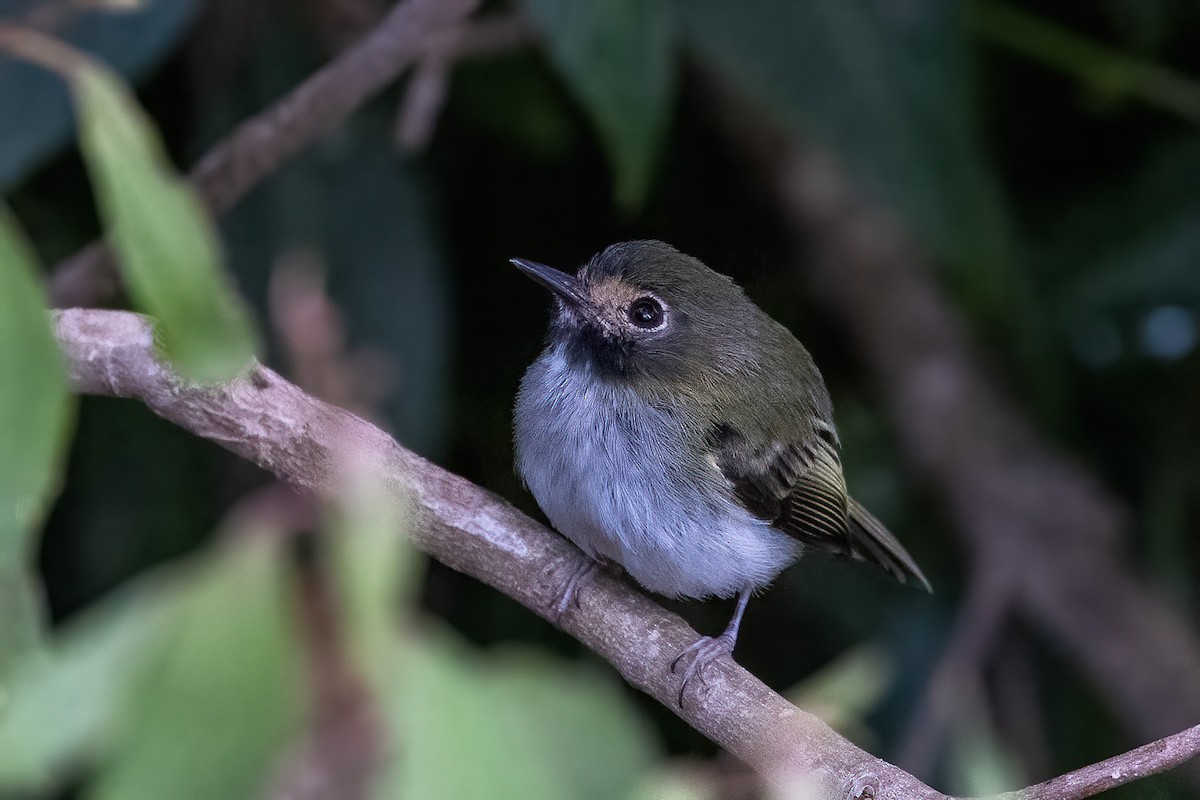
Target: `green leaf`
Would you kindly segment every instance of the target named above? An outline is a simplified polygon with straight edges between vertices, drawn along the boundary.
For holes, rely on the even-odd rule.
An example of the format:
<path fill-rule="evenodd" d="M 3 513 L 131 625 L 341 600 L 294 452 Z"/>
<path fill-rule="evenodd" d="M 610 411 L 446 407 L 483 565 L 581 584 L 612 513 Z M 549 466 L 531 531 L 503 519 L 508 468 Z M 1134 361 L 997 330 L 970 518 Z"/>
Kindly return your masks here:
<path fill-rule="evenodd" d="M 187 30 L 199 5 L 198 0 L 113 0 L 77 3 L 53 9 L 55 36 L 98 57 L 129 78 L 137 78 L 159 63 Z M 74 128 L 69 95 L 61 83 L 45 72 L 17 61 L 0 58 L 0 193 L 16 185 L 69 142 Z M 47 13 L 45 0 L 4 0 L 0 5 L 3 16 L 11 21 Z"/>
<path fill-rule="evenodd" d="M 89 795 L 102 798 L 233 798 L 258 796 L 284 748 L 297 736 L 301 692 L 297 648 L 290 629 L 283 556 L 277 533 L 239 530 L 237 543 L 194 562 L 160 569 L 116 592 L 66 626 L 46 652 L 28 657 L 17 672 L 9 702 L 0 715 L 0 791 L 49 789 L 71 777 L 72 771 L 90 767 L 96 776 Z"/>
<path fill-rule="evenodd" d="M 786 696 L 792 703 L 821 718 L 834 729 L 859 742 L 871 736 L 865 718 L 880 702 L 892 676 L 892 668 L 887 653 L 877 646 L 863 645 L 847 652 L 787 692 Z"/>
<path fill-rule="evenodd" d="M 491 655 L 484 665 L 491 702 L 508 733 L 523 740 L 539 768 L 549 774 L 555 787 L 569 787 L 569 796 L 599 799 L 626 795 L 658 760 L 659 748 L 650 727 L 640 718 L 629 694 L 609 673 L 596 669 L 567 665 L 526 650 Z"/>
<path fill-rule="evenodd" d="M 253 358 L 257 338 L 246 308 L 232 288 L 221 265 L 215 231 L 193 191 L 170 167 L 152 124 L 114 75 L 98 65 L 83 63 L 72 69 L 71 80 L 78 109 L 81 149 L 94 182 L 102 215 L 119 259 L 126 286 L 139 307 L 157 318 L 163 349 L 183 377 L 202 383 L 220 382 L 233 377 Z"/>
<path fill-rule="evenodd" d="M 348 476 L 341 495 L 331 505 L 326 539 L 330 550 L 335 588 L 348 641 L 355 655 L 358 666 L 378 689 L 392 677 L 392 650 L 399 629 L 398 612 L 412 606 L 415 600 L 422 561 L 407 540 L 409 509 L 377 479 L 380 472 L 364 471 Z"/>
<path fill-rule="evenodd" d="M 608 798 L 626 795 L 649 766 L 656 747 L 621 690 L 599 674 L 582 673 L 534 655 L 480 656 L 441 628 L 422 625 L 419 630 L 396 612 L 412 612 L 420 563 L 405 537 L 408 508 L 388 485 L 379 483 L 370 460 L 345 454 L 346 473 L 326 527 L 334 585 L 347 639 L 383 717 L 388 751 L 375 785 L 377 798 L 415 798 Z"/>
<path fill-rule="evenodd" d="M 179 601 L 161 661 L 142 680 L 124 715 L 118 737 L 89 794 L 92 798 L 131 800 L 238 798 L 259 797 L 286 747 L 296 738 L 299 729 L 302 692 L 299 651 L 291 629 L 284 555 L 277 537 L 261 531 L 242 531 L 237 545 L 220 553 L 195 573 Z"/>
<path fill-rule="evenodd" d="M 615 186 L 617 202 L 625 208 L 635 208 L 644 202 L 670 117 L 674 83 L 674 25 L 671 3 L 653 0 L 524 0 L 525 8 L 546 37 L 549 55 L 569 86 L 592 117 L 616 177 Z"/>
<path fill-rule="evenodd" d="M 41 602 L 34 580 L 33 537 L 60 485 L 64 456 L 71 425 L 73 403 L 41 289 L 34 257 L 6 207 L 0 204 L 0 376 L 0 442 L 4 443 L 0 466 L 0 679 L 40 640 Z"/>
<path fill-rule="evenodd" d="M 959 708 L 959 715 L 950 739 L 952 755 L 950 770 L 956 793 L 972 796 L 990 796 L 1013 790 L 1026 783 L 1018 763 L 999 738 L 983 704 L 972 698 L 962 698 L 965 702 Z"/>
<path fill-rule="evenodd" d="M 15 674 L 8 701 L 0 713 L 0 791 L 45 789 L 69 777 L 69 770 L 99 753 L 116 732 L 117 724 L 150 666 L 161 653 L 170 630 L 178 594 L 160 572 L 118 592 L 70 623 L 47 651 L 24 659 Z"/>
<path fill-rule="evenodd" d="M 140 308 L 158 319 L 160 340 L 166 355 L 184 378 L 201 383 L 217 383 L 232 378 L 253 359 L 256 342 L 255 330 L 240 297 L 234 292 L 220 262 L 216 234 L 197 196 L 170 166 L 153 125 L 114 72 L 56 40 L 30 31 L 14 29 L 0 31 L 0 45 L 8 52 L 57 72 L 69 83 L 76 105 L 81 150 L 95 187 L 99 208 L 129 291 Z"/>
<path fill-rule="evenodd" d="M 681 763 L 677 762 L 668 762 L 660 765 L 643 779 L 629 796 L 638 800 L 719 800 L 720 796 L 719 789 L 711 779 L 701 771 L 695 770 L 693 765 L 686 761 Z"/>
<path fill-rule="evenodd" d="M 997 311 L 1010 290 L 1008 223 L 996 181 L 984 158 L 971 107 L 967 5 L 956 0 L 922 0 L 905 3 L 871 3 L 866 0 L 752 0 L 734 5 L 719 0 L 690 0 L 677 6 L 691 43 L 738 86 L 785 123 L 837 154 L 859 180 L 904 216 L 917 234 L 951 265 L 960 295 L 978 309 Z"/>
<path fill-rule="evenodd" d="M 659 749 L 625 693 L 603 675 L 564 666 L 532 654 L 493 655 L 482 659 L 444 632 L 431 631 L 398 645 L 400 665 L 384 699 L 384 713 L 393 734 L 393 753 L 375 795 L 381 798 L 474 798 L 519 797 L 533 800 L 569 797 L 586 800 L 627 796 L 654 762 Z"/>

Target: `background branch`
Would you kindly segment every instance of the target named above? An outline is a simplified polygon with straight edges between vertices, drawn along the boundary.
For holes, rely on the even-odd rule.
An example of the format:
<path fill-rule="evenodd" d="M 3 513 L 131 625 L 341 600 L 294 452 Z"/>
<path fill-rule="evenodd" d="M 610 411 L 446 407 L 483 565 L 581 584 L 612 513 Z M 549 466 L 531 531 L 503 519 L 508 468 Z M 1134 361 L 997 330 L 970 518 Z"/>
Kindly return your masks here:
<path fill-rule="evenodd" d="M 1126 753 L 1041 783 L 1019 792 L 1006 793 L 994 800 L 1057 800 L 1090 796 L 1164 769 L 1180 765 L 1194 758 L 1200 748 L 1200 724 Z"/>
<path fill-rule="evenodd" d="M 263 111 L 243 122 L 202 157 L 189 175 L 205 205 L 217 216 L 232 207 L 247 191 L 341 121 L 421 58 L 433 37 L 467 18 L 479 5 L 479 0 L 406 0 L 395 7 L 369 34 Z M 109 251 L 103 242 L 97 240 L 53 268 L 49 289 L 52 303 L 59 307 L 92 305 L 115 294 L 118 282 Z"/>
<path fill-rule="evenodd" d="M 583 556 L 564 539 L 525 516 L 497 496 L 411 453 L 369 422 L 309 396 L 267 368 L 255 366 L 241 379 L 212 388 L 184 385 L 156 358 L 152 326 L 146 318 L 127 312 L 76 309 L 55 313 L 56 330 L 74 388 L 83 393 L 137 398 L 161 416 L 248 459 L 295 486 L 317 492 L 333 490 L 339 459 L 351 452 L 385 466 L 387 484 L 412 497 L 419 513 L 413 543 L 427 554 L 502 591 L 548 620 L 560 578 L 576 566 Z M 580 604 L 555 623 L 610 662 L 628 682 L 671 708 L 689 724 L 772 780 L 812 782 L 824 797 L 920 800 L 946 797 L 901 770 L 862 751 L 813 716 L 799 710 L 729 659 L 718 663 L 711 672 L 704 696 L 680 710 L 669 663 L 697 634 L 680 619 L 617 579 L 603 574 L 581 591 Z M 1178 764 L 1200 751 L 1200 729 L 1194 728 L 1105 763 L 1108 780 L 1120 783 Z M 1066 775 L 1053 785 L 1071 787 L 1067 798 L 1085 797 L 1111 786 L 1085 770 L 1076 784 Z"/>
<path fill-rule="evenodd" d="M 998 638 L 1010 611 L 1011 599 L 1007 593 L 1007 584 L 998 574 L 984 570 L 968 583 L 968 593 L 949 641 L 942 653 L 931 677 L 923 699 L 909 723 L 909 732 L 897 759 L 899 764 L 915 774 L 927 774 L 934 766 L 940 746 L 951 722 L 953 710 L 959 706 L 964 692 L 974 683 L 982 683 L 982 669 L 987 654 Z"/>
<path fill-rule="evenodd" d="M 414 152 L 424 149 L 431 141 L 438 117 L 445 102 L 450 76 L 457 62 L 468 59 L 491 56 L 515 50 L 537 41 L 537 33 L 529 21 L 516 12 L 480 20 L 449 29 L 429 43 L 407 86 L 396 120 L 396 142 L 406 150 Z"/>

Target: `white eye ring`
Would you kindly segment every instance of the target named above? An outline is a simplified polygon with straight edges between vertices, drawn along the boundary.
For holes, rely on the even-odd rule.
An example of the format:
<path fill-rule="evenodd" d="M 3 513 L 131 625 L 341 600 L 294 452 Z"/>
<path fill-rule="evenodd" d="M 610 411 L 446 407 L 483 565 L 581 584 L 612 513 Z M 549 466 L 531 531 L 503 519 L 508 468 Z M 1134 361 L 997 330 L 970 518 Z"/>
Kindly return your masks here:
<path fill-rule="evenodd" d="M 637 298 L 631 303 L 626 311 L 626 316 L 630 324 L 643 332 L 653 332 L 662 330 L 668 323 L 668 311 L 666 305 L 659 298 L 652 294 L 647 294 Z"/>

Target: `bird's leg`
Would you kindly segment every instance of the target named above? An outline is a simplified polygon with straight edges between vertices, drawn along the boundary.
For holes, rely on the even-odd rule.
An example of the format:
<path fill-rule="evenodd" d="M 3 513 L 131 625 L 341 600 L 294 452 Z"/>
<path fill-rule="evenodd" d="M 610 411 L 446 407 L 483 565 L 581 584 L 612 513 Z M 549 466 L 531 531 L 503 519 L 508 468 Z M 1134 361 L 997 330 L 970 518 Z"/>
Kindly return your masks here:
<path fill-rule="evenodd" d="M 724 655 L 732 655 L 739 631 L 741 621 L 746 609 L 752 590 L 746 589 L 739 593 L 734 613 L 724 632 L 716 637 L 702 637 L 679 654 L 671 665 L 671 672 L 677 672 L 681 662 L 691 655 L 691 659 L 683 674 L 679 692 L 679 704 L 682 709 L 685 690 L 694 676 L 704 683 L 704 671 L 713 660 Z"/>
<path fill-rule="evenodd" d="M 551 607 L 553 619 L 557 621 L 568 611 L 570 607 L 578 605 L 578 591 L 590 580 L 601 566 L 599 562 L 585 554 L 583 562 L 574 565 Z"/>

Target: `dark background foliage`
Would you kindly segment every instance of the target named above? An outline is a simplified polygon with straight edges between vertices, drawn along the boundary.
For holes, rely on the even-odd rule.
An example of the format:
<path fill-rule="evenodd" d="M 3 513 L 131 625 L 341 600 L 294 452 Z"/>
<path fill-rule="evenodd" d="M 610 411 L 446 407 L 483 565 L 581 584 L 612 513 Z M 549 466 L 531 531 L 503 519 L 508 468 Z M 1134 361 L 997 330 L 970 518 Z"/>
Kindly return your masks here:
<path fill-rule="evenodd" d="M 459 64 L 428 147 L 405 149 L 395 138 L 404 85 L 388 91 L 264 183 L 219 222 L 227 263 L 270 339 L 268 363 L 289 374 L 271 295 L 281 273 L 317 267 L 343 320 L 363 406 L 408 446 L 538 515 L 511 468 L 510 409 L 520 374 L 539 349 L 549 301 L 505 262 L 516 255 L 572 269 L 608 243 L 631 238 L 663 238 L 731 276 L 810 347 L 833 392 L 851 487 L 907 544 L 938 590 L 929 598 L 892 585 L 863 567 L 814 558 L 793 569 L 749 609 L 737 659 L 776 689 L 787 690 L 840 655 L 872 641 L 891 666 L 878 698 L 863 713 L 860 741 L 884 757 L 895 757 L 955 619 L 968 576 L 944 513 L 899 454 L 875 386 L 866 380 L 842 329 L 813 298 L 794 265 L 805 256 L 729 129 L 757 121 L 732 119 L 711 88 L 715 75 L 745 88 L 774 118 L 833 152 L 869 191 L 898 213 L 937 262 L 941 279 L 985 346 L 988 365 L 1037 420 L 1043 435 L 1097 472 L 1133 510 L 1128 559 L 1187 619 L 1196 620 L 1200 512 L 1200 360 L 1196 352 L 1200 288 L 1200 90 L 1200 5 L 1179 0 L 981 4 L 939 0 L 598 2 L 571 17 L 562 2 L 530 1 L 522 6 L 546 42 Z M 135 575 L 202 548 L 230 506 L 267 479 L 254 468 L 123 400 L 84 398 L 61 497 L 48 520 L 39 559 L 54 620 L 67 620 Z M 146 3 L 137 13 L 71 12 L 54 31 L 105 59 L 131 78 L 177 165 L 190 165 L 225 131 L 310 74 L 382 11 L 372 0 L 310 0 L 304 3 L 181 0 Z M 1134 744 L 1058 647 L 1013 623 L 977 697 L 963 698 L 928 778 L 951 784 L 967 769 L 1036 780 L 1112 754 Z M 83 165 L 72 148 L 69 104 L 57 81 L 29 66 L 0 61 L 0 189 L 49 264 L 100 233 Z M 515 603 L 433 562 L 424 577 L 423 605 L 479 645 L 530 644 L 583 660 L 589 654 Z M 659 706 L 638 700 L 671 754 L 712 754 L 712 747 Z M 1178 779 L 1163 778 L 1113 793 L 1113 797 L 1195 797 Z M 729 608 L 713 603 L 677 606 L 703 632 L 721 628 Z M 0 17 L 23 20 L 44 4 L 7 0 Z"/>

